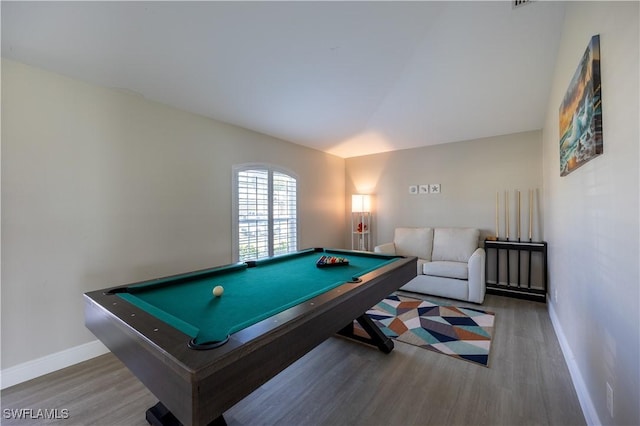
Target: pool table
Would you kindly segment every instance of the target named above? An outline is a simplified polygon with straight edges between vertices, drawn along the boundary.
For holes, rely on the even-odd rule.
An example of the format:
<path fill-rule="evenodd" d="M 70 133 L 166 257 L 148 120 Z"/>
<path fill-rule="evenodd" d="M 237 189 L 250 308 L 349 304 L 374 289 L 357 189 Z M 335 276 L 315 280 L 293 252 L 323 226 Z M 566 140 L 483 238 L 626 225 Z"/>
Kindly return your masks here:
<path fill-rule="evenodd" d="M 161 401 L 146 412 L 150 424 L 224 424 L 223 413 L 246 396 L 329 337 L 337 333 L 358 338 L 352 331 L 355 319 L 371 338 L 371 342 L 388 354 L 394 345 L 365 314 L 368 309 L 416 276 L 416 258 L 380 255 L 367 252 L 316 248 L 261 260 L 218 267 L 85 293 L 85 324 L 141 381 Z M 316 263 L 323 256 L 342 257 L 349 263 L 320 268 Z M 220 297 L 212 294 L 213 287 L 220 285 L 225 289 Z"/>

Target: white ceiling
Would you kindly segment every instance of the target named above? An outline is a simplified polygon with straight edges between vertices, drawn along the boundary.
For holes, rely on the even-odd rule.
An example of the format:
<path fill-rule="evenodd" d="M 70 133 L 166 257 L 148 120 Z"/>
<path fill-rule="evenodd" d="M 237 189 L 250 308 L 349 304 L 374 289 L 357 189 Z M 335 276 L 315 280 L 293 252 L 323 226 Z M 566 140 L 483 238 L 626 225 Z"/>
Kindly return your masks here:
<path fill-rule="evenodd" d="M 136 92 L 150 99 L 343 157 L 347 157 L 519 132 L 542 128 L 564 13 L 563 3 L 536 1 L 514 10 L 509 2 L 335 2 L 261 2 L 2 2 L 2 56 L 96 84 Z"/>

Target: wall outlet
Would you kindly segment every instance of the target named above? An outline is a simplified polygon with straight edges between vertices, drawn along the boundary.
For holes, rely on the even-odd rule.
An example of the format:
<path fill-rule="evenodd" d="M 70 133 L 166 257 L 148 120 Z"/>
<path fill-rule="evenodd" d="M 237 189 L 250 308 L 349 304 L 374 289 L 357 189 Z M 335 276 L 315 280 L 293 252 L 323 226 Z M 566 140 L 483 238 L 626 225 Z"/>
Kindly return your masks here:
<path fill-rule="evenodd" d="M 557 304 L 558 300 L 558 293 L 557 289 L 554 289 L 554 304 Z"/>
<path fill-rule="evenodd" d="M 607 381 L 606 386 L 606 401 L 607 409 L 611 418 L 613 418 L 614 417 L 613 412 L 613 390 L 610 384 Z"/>

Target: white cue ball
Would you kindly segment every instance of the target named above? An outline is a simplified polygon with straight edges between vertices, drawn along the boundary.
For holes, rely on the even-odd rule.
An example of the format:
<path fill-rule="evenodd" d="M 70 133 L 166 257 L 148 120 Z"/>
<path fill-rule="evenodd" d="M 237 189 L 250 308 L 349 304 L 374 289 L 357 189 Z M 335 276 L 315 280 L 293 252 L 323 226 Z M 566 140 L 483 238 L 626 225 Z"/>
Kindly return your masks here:
<path fill-rule="evenodd" d="M 219 297 L 223 294 L 224 290 L 225 289 L 221 286 L 215 286 L 212 292 L 215 297 Z"/>

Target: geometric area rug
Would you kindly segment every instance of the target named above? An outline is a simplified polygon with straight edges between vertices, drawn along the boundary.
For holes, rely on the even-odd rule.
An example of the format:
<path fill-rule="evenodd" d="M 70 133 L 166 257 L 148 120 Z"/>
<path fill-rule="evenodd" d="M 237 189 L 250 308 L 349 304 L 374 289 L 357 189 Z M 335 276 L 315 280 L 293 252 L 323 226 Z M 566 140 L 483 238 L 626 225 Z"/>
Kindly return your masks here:
<path fill-rule="evenodd" d="M 428 301 L 392 294 L 370 309 L 366 313 L 381 330 L 390 338 L 433 351 L 482 365 L 487 367 L 488 363 L 495 317 L 494 313 L 471 308 L 441 305 Z"/>

